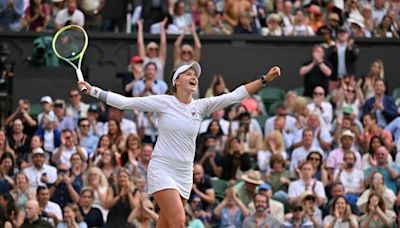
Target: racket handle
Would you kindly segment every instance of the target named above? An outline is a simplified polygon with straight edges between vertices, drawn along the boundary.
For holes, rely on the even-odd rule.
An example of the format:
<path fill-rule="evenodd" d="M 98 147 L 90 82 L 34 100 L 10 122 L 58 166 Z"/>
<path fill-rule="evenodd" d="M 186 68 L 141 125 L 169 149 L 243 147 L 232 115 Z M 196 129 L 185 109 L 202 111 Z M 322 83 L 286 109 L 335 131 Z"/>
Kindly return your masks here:
<path fill-rule="evenodd" d="M 79 82 L 80 81 L 84 81 L 83 75 L 80 69 L 76 69 L 76 74 Z M 85 93 L 87 92 L 87 88 L 84 86 L 83 85 L 80 89 L 81 92 Z"/>

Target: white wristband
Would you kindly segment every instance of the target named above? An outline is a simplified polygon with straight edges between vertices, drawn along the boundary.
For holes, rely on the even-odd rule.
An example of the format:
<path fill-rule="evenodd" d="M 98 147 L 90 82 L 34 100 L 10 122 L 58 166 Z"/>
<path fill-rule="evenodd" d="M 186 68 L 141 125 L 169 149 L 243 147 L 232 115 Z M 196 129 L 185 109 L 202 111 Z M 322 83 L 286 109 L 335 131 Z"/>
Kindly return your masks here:
<path fill-rule="evenodd" d="M 100 92 L 103 90 L 97 87 L 93 87 L 93 85 L 90 91 L 90 94 L 91 96 L 96 98 L 98 99 L 100 95 Z"/>

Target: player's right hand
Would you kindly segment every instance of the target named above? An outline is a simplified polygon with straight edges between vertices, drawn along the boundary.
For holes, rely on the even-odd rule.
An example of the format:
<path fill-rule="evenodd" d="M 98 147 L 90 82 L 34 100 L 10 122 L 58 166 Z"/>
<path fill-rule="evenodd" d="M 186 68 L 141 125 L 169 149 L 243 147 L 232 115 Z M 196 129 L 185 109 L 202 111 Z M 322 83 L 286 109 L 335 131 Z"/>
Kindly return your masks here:
<path fill-rule="evenodd" d="M 84 81 L 78 81 L 78 83 L 77 81 L 78 87 L 80 90 L 80 92 L 83 87 L 87 89 L 86 90 L 85 94 L 90 94 L 91 89 L 92 87 L 88 82 Z"/>

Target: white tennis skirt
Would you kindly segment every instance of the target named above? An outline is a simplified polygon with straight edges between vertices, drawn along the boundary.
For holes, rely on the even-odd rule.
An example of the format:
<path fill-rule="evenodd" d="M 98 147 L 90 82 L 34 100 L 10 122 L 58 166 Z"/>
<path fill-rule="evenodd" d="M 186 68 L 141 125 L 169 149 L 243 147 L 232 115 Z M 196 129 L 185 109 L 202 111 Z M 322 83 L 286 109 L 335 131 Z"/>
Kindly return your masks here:
<path fill-rule="evenodd" d="M 192 188 L 193 178 L 193 163 L 185 162 L 178 161 L 169 159 L 164 157 L 157 156 L 153 156 L 150 161 L 147 173 L 148 191 L 150 195 L 158 191 L 168 189 L 176 189 L 179 193 L 184 199 L 189 199 Z"/>

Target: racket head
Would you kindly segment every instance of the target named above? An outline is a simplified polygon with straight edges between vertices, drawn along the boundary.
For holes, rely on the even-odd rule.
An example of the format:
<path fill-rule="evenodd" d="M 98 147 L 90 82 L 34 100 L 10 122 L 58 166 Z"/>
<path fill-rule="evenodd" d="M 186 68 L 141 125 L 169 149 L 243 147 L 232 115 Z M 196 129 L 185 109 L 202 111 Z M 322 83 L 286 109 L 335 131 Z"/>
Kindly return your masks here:
<path fill-rule="evenodd" d="M 52 47 L 56 56 L 64 60 L 73 61 L 83 57 L 88 45 L 88 36 L 85 30 L 81 26 L 75 25 L 69 25 L 60 29 L 54 36 L 52 42 Z"/>

